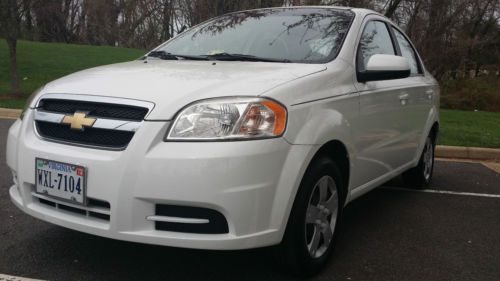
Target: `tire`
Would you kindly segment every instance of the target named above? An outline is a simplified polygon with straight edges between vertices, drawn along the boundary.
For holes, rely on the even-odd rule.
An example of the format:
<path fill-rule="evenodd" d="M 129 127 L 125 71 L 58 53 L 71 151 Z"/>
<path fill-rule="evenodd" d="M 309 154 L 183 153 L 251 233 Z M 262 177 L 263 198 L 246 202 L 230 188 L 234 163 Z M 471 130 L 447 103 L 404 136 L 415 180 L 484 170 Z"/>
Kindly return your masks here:
<path fill-rule="evenodd" d="M 282 243 L 277 247 L 278 256 L 288 272 L 301 277 L 311 276 L 318 273 L 325 265 L 334 247 L 343 207 L 342 185 L 342 176 L 333 160 L 326 157 L 321 157 L 314 160 L 307 170 L 303 178 L 292 209 Z"/>
<path fill-rule="evenodd" d="M 406 186 L 417 189 L 424 189 L 428 187 L 432 179 L 434 164 L 435 146 L 435 142 L 431 135 L 426 140 L 425 146 L 420 158 L 417 166 L 403 173 L 403 180 Z"/>

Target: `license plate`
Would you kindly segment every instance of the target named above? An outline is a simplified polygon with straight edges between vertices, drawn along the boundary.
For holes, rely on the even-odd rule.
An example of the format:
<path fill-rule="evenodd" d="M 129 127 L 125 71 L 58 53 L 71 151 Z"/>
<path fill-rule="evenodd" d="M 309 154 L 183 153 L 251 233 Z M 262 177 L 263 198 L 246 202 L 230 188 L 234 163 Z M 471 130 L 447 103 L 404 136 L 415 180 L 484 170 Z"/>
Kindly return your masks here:
<path fill-rule="evenodd" d="M 85 184 L 86 174 L 86 169 L 82 166 L 43 159 L 36 158 L 35 179 L 36 192 L 59 199 L 79 204 L 86 204 L 86 188 Z"/>

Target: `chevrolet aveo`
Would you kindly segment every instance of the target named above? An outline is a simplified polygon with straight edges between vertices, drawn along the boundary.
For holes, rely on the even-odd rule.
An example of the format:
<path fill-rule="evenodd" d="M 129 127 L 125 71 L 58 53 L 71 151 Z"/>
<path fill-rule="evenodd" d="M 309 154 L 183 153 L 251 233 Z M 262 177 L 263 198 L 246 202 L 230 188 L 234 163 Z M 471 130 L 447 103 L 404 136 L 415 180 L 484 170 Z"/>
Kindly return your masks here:
<path fill-rule="evenodd" d="M 407 36 L 386 18 L 370 10 L 328 7 L 300 7 L 263 9 L 232 13 L 205 22 L 168 41 L 138 60 L 80 71 L 47 84 L 34 93 L 22 115 L 9 130 L 7 145 L 7 163 L 14 175 L 10 195 L 14 204 L 29 215 L 54 224 L 95 235 L 128 241 L 187 248 L 227 250 L 274 246 L 279 257 L 298 274 L 308 275 L 319 271 L 331 254 L 344 205 L 401 173 L 407 185 L 424 188 L 431 181 L 438 125 L 439 88 Z"/>

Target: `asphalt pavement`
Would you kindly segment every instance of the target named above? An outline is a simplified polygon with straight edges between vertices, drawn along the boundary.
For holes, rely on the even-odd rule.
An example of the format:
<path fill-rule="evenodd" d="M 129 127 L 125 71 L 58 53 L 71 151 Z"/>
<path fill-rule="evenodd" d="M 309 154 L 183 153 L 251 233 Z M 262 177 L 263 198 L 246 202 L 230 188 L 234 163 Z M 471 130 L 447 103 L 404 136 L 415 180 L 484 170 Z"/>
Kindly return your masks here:
<path fill-rule="evenodd" d="M 479 163 L 468 163 L 437 161 L 433 182 L 430 192 L 421 192 L 400 188 L 401 184 L 397 179 L 373 191 L 349 204 L 344 213 L 343 222 L 335 252 L 326 269 L 312 280 L 441 280 L 500 280 L 500 195 L 500 175 Z M 5 164 L 5 141 L 7 130 L 13 120 L 0 120 L 0 274 L 52 280 L 263 280 L 295 280 L 277 267 L 270 249 L 225 252 L 189 250 L 138 244 L 107 239 L 80 233 L 37 220 L 21 212 L 9 201 L 8 192 L 11 181 L 10 173 Z"/>

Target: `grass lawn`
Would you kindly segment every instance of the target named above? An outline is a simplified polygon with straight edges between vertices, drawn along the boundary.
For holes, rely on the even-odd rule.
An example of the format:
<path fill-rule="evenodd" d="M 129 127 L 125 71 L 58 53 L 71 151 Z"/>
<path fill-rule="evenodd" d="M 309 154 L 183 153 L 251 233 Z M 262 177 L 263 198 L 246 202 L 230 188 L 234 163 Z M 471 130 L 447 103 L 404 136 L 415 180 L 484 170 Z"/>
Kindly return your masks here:
<path fill-rule="evenodd" d="M 442 109 L 440 112 L 441 114 L 441 123 L 438 143 L 443 145 L 460 146 L 481 147 L 500 148 L 500 113 L 491 112 L 471 111 L 447 110 Z"/>
<path fill-rule="evenodd" d="M 45 83 L 73 72 L 91 67 L 136 59 L 146 52 L 134 49 L 81 45 L 22 41 L 18 41 L 18 64 L 22 88 L 25 98 L 15 99 L 2 98 L 2 94 L 9 93 L 8 49 L 5 40 L 0 39 L 0 107 L 17 108 L 23 108 L 26 96 Z M 442 110 L 439 144 L 446 145 L 500 148 L 500 113 L 447 110 Z"/>
<path fill-rule="evenodd" d="M 96 66 L 132 60 L 138 58 L 145 53 L 145 51 L 134 49 L 120 48 L 105 46 L 93 46 L 58 43 L 48 43 L 25 41 L 18 41 L 18 70 L 21 81 L 21 88 L 24 95 L 29 96 L 31 92 L 48 82 L 76 71 Z M 9 59 L 7 45 L 5 39 L 0 39 L 0 107 L 9 107 L 19 108 L 25 103 L 21 100 L 15 101 L 2 99 L 2 96 L 10 92 Z"/>

